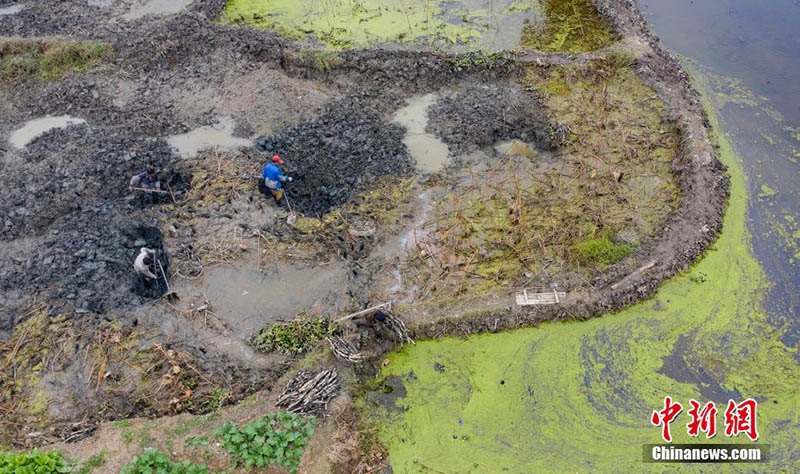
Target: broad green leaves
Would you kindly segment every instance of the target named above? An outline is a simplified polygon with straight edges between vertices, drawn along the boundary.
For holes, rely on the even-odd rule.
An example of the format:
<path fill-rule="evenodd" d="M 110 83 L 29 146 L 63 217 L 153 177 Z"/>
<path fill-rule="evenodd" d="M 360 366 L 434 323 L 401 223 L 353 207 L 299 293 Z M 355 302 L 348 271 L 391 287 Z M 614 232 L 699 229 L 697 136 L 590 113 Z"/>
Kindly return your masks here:
<path fill-rule="evenodd" d="M 61 454 L 53 451 L 44 453 L 35 449 L 30 452 L 18 454 L 12 453 L 0 453 L 0 474 L 38 474 L 67 473 L 72 472 L 72 467 L 64 459 Z"/>
<path fill-rule="evenodd" d="M 243 462 L 245 466 L 249 467 L 253 466 L 262 467 L 273 464 L 289 467 L 292 473 L 296 473 L 303 452 L 314 432 L 316 418 L 302 416 L 285 412 L 269 413 L 266 417 L 252 421 L 241 429 L 230 421 L 212 433 L 222 440 L 222 446 L 234 456 L 234 463 Z"/>
<path fill-rule="evenodd" d="M 140 455 L 136 457 L 122 468 L 121 474 L 210 474 L 206 465 L 198 465 L 190 464 L 189 461 L 173 462 L 167 454 L 151 448 L 146 450 Z"/>

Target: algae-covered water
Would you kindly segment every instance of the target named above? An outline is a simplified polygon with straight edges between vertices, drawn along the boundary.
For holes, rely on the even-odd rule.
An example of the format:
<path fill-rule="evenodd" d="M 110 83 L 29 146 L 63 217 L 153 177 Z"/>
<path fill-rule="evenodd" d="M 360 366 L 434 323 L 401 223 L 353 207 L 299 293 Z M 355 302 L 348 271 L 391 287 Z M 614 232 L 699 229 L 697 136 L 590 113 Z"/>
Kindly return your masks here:
<path fill-rule="evenodd" d="M 720 146 L 721 156 L 732 177 L 732 193 L 722 235 L 709 254 L 688 273 L 665 283 L 655 297 L 621 312 L 585 322 L 551 324 L 502 334 L 422 342 L 390 355 L 384 374 L 399 377 L 406 395 L 396 399 L 396 409 L 386 414 L 383 407 L 364 402 L 389 450 L 393 472 L 662 472 L 666 470 L 713 471 L 800 471 L 800 410 L 797 294 L 800 235 L 798 231 L 798 135 L 796 82 L 772 62 L 783 61 L 790 70 L 797 65 L 797 54 L 752 32 L 762 28 L 740 26 L 763 16 L 744 0 L 727 0 L 694 8 L 694 2 L 680 0 L 679 5 L 658 3 L 652 18 L 667 22 L 667 44 L 673 35 L 685 54 L 702 51 L 703 66 L 693 62 L 693 75 L 704 95 Z M 642 444 L 661 442 L 660 430 L 649 422 L 652 411 L 661 408 L 665 394 L 686 405 L 689 399 L 716 401 L 717 406 L 751 397 L 758 400 L 759 443 L 770 445 L 768 464 L 683 465 L 643 464 Z M 687 439 L 685 411 L 672 426 L 675 442 L 703 442 Z M 800 10 L 781 0 L 785 18 L 800 15 Z M 751 443 L 747 438 L 730 439 L 719 433 L 713 442 Z M 744 82 L 724 76 L 746 70 Z M 722 22 L 719 30 L 707 26 L 710 17 Z M 702 13 L 705 19 L 682 21 Z M 673 25 L 663 18 L 677 17 Z M 772 47 L 777 58 L 768 59 Z"/>
<path fill-rule="evenodd" d="M 359 46 L 431 46 L 450 47 L 455 45 L 501 49 L 512 48 L 517 45 L 524 22 L 537 20 L 541 6 L 537 0 L 358 0 L 230 0 L 221 19 L 229 23 L 243 22 L 277 30 L 299 39 L 311 36 L 320 42 L 329 46 L 343 48 Z"/>
<path fill-rule="evenodd" d="M 667 282 L 654 298 L 616 314 L 584 322 L 552 324 L 501 334 L 423 342 L 390 355 L 385 374 L 401 377 L 407 394 L 396 402 L 400 410 L 380 424 L 394 472 L 622 472 L 663 471 L 664 465 L 642 464 L 642 444 L 661 442 L 660 430 L 649 423 L 650 416 L 667 394 L 687 405 L 689 399 L 727 403 L 728 398 L 760 400 L 758 418 L 761 441 L 771 445 L 771 468 L 798 468 L 797 440 L 800 435 L 800 395 L 796 390 L 800 375 L 795 349 L 780 342 L 781 332 L 770 325 L 760 304 L 766 286 L 763 271 L 750 253 L 745 217 L 747 206 L 746 179 L 726 137 L 720 136 L 721 155 L 732 176 L 732 194 L 722 236 L 711 251 L 691 272 Z M 678 421 L 672 426 L 676 442 L 690 441 Z M 713 442 L 730 442 L 719 435 Z"/>

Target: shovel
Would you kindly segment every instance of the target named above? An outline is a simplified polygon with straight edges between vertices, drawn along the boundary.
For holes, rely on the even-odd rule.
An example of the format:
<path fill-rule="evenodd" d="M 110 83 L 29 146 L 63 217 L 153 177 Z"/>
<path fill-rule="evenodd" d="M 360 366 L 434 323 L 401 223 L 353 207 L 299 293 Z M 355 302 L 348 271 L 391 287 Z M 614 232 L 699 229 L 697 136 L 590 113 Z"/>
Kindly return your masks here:
<path fill-rule="evenodd" d="M 290 226 L 294 225 L 297 219 L 297 215 L 296 214 L 293 210 L 290 204 L 288 197 L 288 195 L 285 188 L 284 189 L 284 198 L 286 202 L 288 208 L 290 212 L 290 214 L 287 218 L 287 222 Z"/>
<path fill-rule="evenodd" d="M 168 301 L 172 302 L 180 299 L 178 295 L 173 291 L 170 288 L 167 277 L 166 276 L 163 267 L 160 262 L 156 257 L 155 259 L 158 265 L 160 271 L 164 279 L 167 288 L 167 292 L 164 296 L 166 297 Z"/>

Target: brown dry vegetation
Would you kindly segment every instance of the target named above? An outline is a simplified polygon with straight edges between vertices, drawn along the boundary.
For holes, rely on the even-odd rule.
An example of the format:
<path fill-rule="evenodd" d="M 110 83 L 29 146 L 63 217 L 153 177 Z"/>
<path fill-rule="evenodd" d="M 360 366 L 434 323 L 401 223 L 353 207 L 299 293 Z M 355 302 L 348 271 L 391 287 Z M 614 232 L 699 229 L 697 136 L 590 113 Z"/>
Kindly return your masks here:
<path fill-rule="evenodd" d="M 237 381 L 234 373 L 220 374 L 205 370 L 193 356 L 168 342 L 163 335 L 154 330 L 144 333 L 109 319 L 95 326 L 71 315 L 48 316 L 48 306 L 43 305 L 32 308 L 25 316 L 27 320 L 17 325 L 11 337 L 0 343 L 0 437 L 7 444 L 35 446 L 57 439 L 78 439 L 89 434 L 99 420 L 125 417 L 131 414 L 165 415 L 183 412 L 203 412 L 215 409 L 229 396 L 240 397 L 252 387 Z M 74 405 L 68 396 L 81 396 L 80 413 L 66 408 Z"/>
<path fill-rule="evenodd" d="M 586 286 L 591 278 L 659 233 L 667 216 L 679 204 L 680 196 L 670 169 L 679 139 L 675 127 L 666 120 L 663 105 L 652 90 L 637 77 L 624 56 L 616 55 L 607 60 L 587 64 L 528 68 L 525 87 L 532 93 L 541 95 L 557 121 L 568 125 L 571 132 L 566 145 L 553 156 L 507 157 L 486 168 L 469 169 L 469 185 L 454 183 L 438 193 L 432 218 L 416 230 L 425 237 L 405 274 L 408 283 L 420 287 L 418 294 L 432 302 L 468 294 L 472 296 L 556 281 L 564 288 Z"/>

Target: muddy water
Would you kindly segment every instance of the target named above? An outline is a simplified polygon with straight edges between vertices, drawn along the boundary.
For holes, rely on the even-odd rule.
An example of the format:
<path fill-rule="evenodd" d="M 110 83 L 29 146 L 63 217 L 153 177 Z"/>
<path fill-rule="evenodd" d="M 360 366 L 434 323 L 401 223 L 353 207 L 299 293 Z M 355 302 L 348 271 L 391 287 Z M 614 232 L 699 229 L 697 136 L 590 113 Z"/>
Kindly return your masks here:
<path fill-rule="evenodd" d="M 59 128 L 65 128 L 69 126 L 87 123 L 83 119 L 72 117 L 68 115 L 54 117 L 52 116 L 47 116 L 26 122 L 22 127 L 12 132 L 9 138 L 9 143 L 19 149 L 23 148 L 36 138 L 48 131 Z"/>
<path fill-rule="evenodd" d="M 239 268 L 226 266 L 215 267 L 206 276 L 204 285 L 206 294 L 217 316 L 226 322 L 239 337 L 246 338 L 259 329 L 278 321 L 287 321 L 293 319 L 301 311 L 320 314 L 332 308 L 336 301 L 343 296 L 346 289 L 346 271 L 340 266 L 332 266 L 310 269 L 298 269 L 286 266 L 281 266 L 263 270 L 252 267 Z"/>
<path fill-rule="evenodd" d="M 538 154 L 537 150 L 531 145 L 520 140 L 513 140 L 497 143 L 494 147 L 495 151 L 501 155 L 506 156 L 521 156 L 531 158 L 535 158 Z"/>
<path fill-rule="evenodd" d="M 407 105 L 396 112 L 393 118 L 393 122 L 406 128 L 406 134 L 403 140 L 411 155 L 416 161 L 418 168 L 425 172 L 435 172 L 441 170 L 446 163 L 449 155 L 449 147 L 437 137 L 425 131 L 428 123 L 428 108 L 436 102 L 438 95 L 434 93 L 408 98 Z"/>
<path fill-rule="evenodd" d="M 15 4 L 17 5 L 13 5 L 5 7 L 0 8 L 0 16 L 10 15 L 15 14 L 19 12 L 24 8 L 24 4 Z"/>
<path fill-rule="evenodd" d="M 723 407 L 729 397 L 757 399 L 760 442 L 771 445 L 769 462 L 755 466 L 713 465 L 707 471 L 797 471 L 797 442 L 800 437 L 800 396 L 796 389 L 800 376 L 796 303 L 800 233 L 797 227 L 798 185 L 798 71 L 800 48 L 793 31 L 800 22 L 800 4 L 792 0 L 759 3 L 742 0 L 707 2 L 679 0 L 672 2 L 649 2 L 648 9 L 657 31 L 670 47 L 707 65 L 693 70 L 720 141 L 722 158 L 732 176 L 731 198 L 721 237 L 709 254 L 687 274 L 667 281 L 654 298 L 616 314 L 580 323 L 553 324 L 497 335 L 423 342 L 390 355 L 385 374 L 400 377 L 405 394 L 395 402 L 404 411 L 383 425 L 381 437 L 388 446 L 394 472 L 664 472 L 664 465 L 642 464 L 642 444 L 661 442 L 660 431 L 648 421 L 667 394 L 686 405 L 689 399 L 712 400 Z M 671 430 L 676 443 L 697 442 L 686 435 L 684 413 Z M 733 440 L 718 434 L 713 442 L 751 443 L 746 438 Z M 698 465 L 671 465 L 669 470 L 698 471 Z M 374 413 L 382 408 L 368 403 L 367 412 Z"/>
<path fill-rule="evenodd" d="M 138 19 L 147 15 L 161 15 L 179 12 L 188 5 L 191 4 L 192 0 L 136 0 L 131 6 L 127 13 L 122 16 L 127 20 L 133 20 Z"/>
<path fill-rule="evenodd" d="M 206 126 L 200 127 L 184 134 L 175 135 L 167 138 L 167 142 L 178 151 L 182 158 L 186 158 L 194 156 L 203 150 L 213 148 L 218 148 L 222 150 L 232 150 L 238 148 L 252 146 L 251 140 L 242 138 L 234 137 L 235 121 L 230 117 L 220 117 L 215 124 Z"/>

